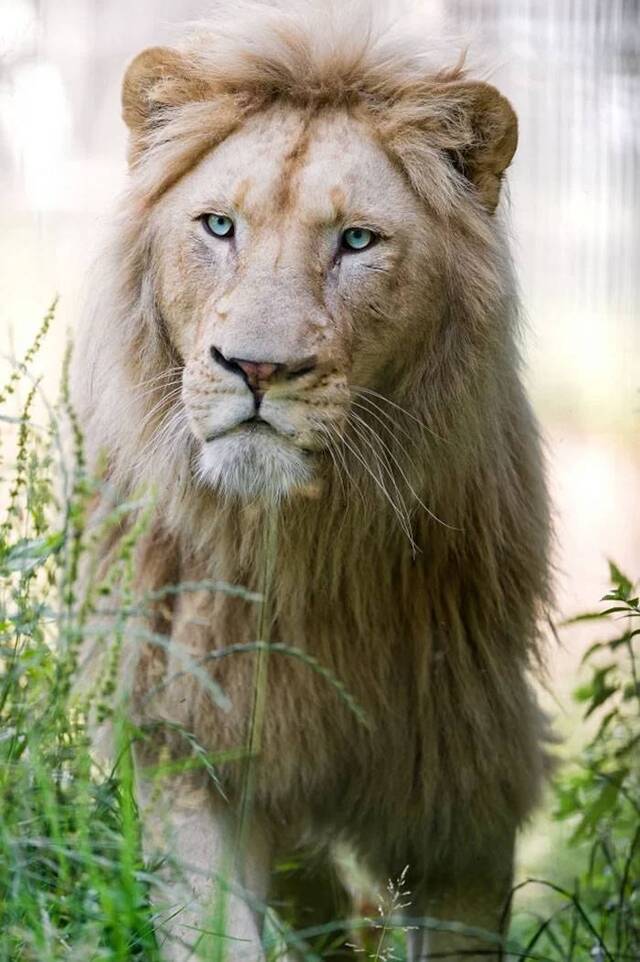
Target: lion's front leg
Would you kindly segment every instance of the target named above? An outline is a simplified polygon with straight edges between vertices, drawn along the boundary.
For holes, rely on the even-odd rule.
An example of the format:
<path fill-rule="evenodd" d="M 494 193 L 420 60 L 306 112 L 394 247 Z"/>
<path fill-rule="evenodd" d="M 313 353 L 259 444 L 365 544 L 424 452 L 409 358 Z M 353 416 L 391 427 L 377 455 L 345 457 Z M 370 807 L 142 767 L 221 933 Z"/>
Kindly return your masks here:
<path fill-rule="evenodd" d="M 235 820 L 228 804 L 213 792 L 200 779 L 188 774 L 172 775 L 157 784 L 139 772 L 137 779 L 137 795 L 143 827 L 143 845 L 146 860 L 150 863 L 162 861 L 159 877 L 151 896 L 159 945 L 164 962 L 185 962 L 198 959 L 254 962 L 262 958 L 261 932 L 270 868 L 270 847 L 264 826 L 255 818 L 244 835 L 242 852 L 238 852 Z"/>
<path fill-rule="evenodd" d="M 501 943 L 506 936 L 509 920 L 508 909 L 512 885 L 514 833 L 494 844 L 486 844 L 481 851 L 462 859 L 460 851 L 453 853 L 449 864 L 441 862 L 437 870 L 430 870 L 424 880 L 413 879 L 412 886 L 411 905 L 404 911 L 413 920 L 425 918 L 425 925 L 411 928 L 408 933 L 408 962 L 423 962 L 427 960 L 446 959 L 452 962 L 475 962 L 490 960 L 497 962 L 505 958 Z M 438 921 L 444 924 L 438 929 Z"/>

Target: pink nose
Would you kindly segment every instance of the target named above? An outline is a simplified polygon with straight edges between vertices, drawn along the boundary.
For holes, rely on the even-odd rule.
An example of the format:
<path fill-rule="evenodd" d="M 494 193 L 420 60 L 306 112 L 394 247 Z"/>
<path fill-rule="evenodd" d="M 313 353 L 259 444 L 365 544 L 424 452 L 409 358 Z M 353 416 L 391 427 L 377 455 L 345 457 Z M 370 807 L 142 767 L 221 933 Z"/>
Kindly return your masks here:
<path fill-rule="evenodd" d="M 243 371 L 246 377 L 249 387 L 253 390 L 257 390 L 271 378 L 282 366 L 281 364 L 269 362 L 256 362 L 233 358 L 233 363 Z"/>
<path fill-rule="evenodd" d="M 240 375 L 245 379 L 248 386 L 255 396 L 257 401 L 261 401 L 271 379 L 277 374 L 285 377 L 289 380 L 300 378 L 314 370 L 317 365 L 317 355 L 309 355 L 291 362 L 253 361 L 235 357 L 227 357 L 216 347 L 211 345 L 210 352 L 212 359 L 219 365 L 229 371 Z"/>

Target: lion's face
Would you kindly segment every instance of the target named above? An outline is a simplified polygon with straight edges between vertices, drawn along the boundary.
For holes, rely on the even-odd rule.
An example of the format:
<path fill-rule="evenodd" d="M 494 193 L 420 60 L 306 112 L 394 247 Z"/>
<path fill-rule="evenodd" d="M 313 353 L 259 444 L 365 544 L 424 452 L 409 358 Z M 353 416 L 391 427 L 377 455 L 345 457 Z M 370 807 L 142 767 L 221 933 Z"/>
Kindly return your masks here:
<path fill-rule="evenodd" d="M 394 373 L 412 352 L 423 350 L 424 330 L 439 298 L 436 237 L 427 210 L 365 126 L 342 110 L 309 115 L 293 108 L 277 107 L 255 116 L 214 149 L 158 201 L 150 217 L 159 289 L 159 307 L 170 338 L 183 363 L 182 400 L 199 449 L 200 479 L 230 494 L 277 497 L 312 482 L 355 409 L 359 390 L 393 390 Z"/>

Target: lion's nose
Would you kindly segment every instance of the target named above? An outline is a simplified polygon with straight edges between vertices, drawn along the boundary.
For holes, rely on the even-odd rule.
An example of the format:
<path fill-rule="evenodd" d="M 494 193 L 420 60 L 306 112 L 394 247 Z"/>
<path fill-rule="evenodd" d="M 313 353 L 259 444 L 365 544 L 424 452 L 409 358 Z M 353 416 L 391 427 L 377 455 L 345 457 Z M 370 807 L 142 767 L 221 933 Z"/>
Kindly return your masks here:
<path fill-rule="evenodd" d="M 271 380 L 277 375 L 292 379 L 312 371 L 316 365 L 316 360 L 315 356 L 302 359 L 298 362 L 288 363 L 269 361 L 257 361 L 233 357 L 226 357 L 217 347 L 211 346 L 211 354 L 214 360 L 223 367 L 242 376 L 245 381 L 258 400 L 262 397 Z"/>
<path fill-rule="evenodd" d="M 284 366 L 278 363 L 261 361 L 257 362 L 241 359 L 234 358 L 230 361 L 243 371 L 247 382 L 252 390 L 258 389 L 262 385 L 266 385 L 276 372 L 280 371 Z"/>

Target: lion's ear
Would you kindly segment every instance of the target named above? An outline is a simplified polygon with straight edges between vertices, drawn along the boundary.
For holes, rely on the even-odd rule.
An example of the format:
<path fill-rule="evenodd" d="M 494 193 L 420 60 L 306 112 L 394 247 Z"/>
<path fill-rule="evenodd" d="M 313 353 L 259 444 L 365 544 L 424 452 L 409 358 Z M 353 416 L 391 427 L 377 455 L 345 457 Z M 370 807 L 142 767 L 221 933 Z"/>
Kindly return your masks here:
<path fill-rule="evenodd" d="M 139 53 L 129 65 L 124 75 L 122 89 L 122 116 L 130 131 L 134 141 L 156 123 L 162 109 L 178 105 L 190 99 L 188 62 L 178 50 L 161 47 L 151 47 Z"/>
<path fill-rule="evenodd" d="M 456 169 L 474 185 L 482 203 L 490 212 L 494 211 L 498 203 L 502 175 L 510 163 L 515 152 L 518 138 L 518 128 L 517 117 L 508 100 L 489 84 L 477 82 L 452 82 L 436 87 L 436 99 L 441 100 L 439 113 L 442 125 L 440 132 L 444 141 L 443 145 Z"/>

